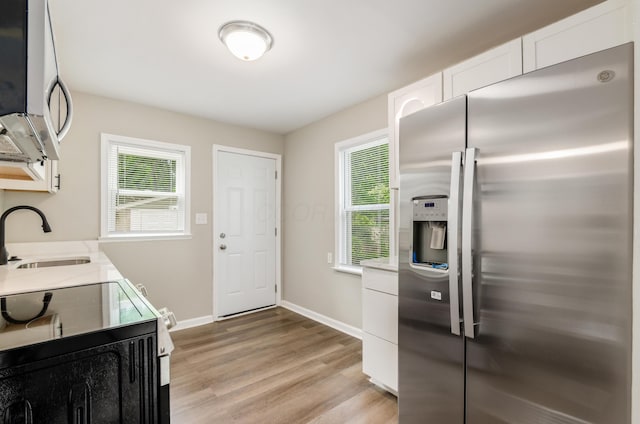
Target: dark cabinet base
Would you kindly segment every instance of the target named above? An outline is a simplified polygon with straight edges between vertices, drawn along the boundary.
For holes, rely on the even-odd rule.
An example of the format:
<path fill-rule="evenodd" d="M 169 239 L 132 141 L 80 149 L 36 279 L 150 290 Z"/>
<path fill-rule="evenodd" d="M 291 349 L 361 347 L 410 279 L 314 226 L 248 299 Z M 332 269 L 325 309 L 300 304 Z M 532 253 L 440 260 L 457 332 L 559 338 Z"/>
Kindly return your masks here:
<path fill-rule="evenodd" d="M 101 423 L 159 423 L 157 404 L 157 358 L 155 333 L 137 337 L 4 369 L 0 370 L 0 422 L 5 424 L 58 423 L 82 424 Z"/>
<path fill-rule="evenodd" d="M 170 424 L 170 389 L 169 384 L 159 387 L 158 399 L 159 405 L 159 424 Z"/>

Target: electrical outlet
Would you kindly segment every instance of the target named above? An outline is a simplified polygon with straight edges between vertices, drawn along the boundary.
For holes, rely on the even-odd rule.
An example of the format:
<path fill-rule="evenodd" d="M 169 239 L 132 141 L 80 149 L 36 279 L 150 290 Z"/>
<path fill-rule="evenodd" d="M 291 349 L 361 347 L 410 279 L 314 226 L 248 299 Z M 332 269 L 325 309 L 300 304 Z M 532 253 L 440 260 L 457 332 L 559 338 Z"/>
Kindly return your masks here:
<path fill-rule="evenodd" d="M 332 258 L 332 254 L 333 253 L 329 252 L 327 254 L 327 262 L 328 264 L 332 264 L 333 262 Z"/>

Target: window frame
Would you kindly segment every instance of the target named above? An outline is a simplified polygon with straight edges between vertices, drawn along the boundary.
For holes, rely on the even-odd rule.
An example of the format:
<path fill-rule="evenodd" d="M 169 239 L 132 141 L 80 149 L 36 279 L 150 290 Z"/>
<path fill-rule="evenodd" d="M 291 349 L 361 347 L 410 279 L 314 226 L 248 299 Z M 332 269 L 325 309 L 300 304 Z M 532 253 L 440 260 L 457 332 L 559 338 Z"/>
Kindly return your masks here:
<path fill-rule="evenodd" d="M 341 263 L 351 249 L 350 237 L 346 237 L 348 224 L 343 226 L 345 222 L 344 215 L 347 211 L 370 210 L 389 210 L 390 227 L 389 230 L 389 244 L 391 241 L 391 221 L 392 217 L 391 202 L 391 198 L 386 207 L 382 204 L 362 206 L 345 206 L 349 188 L 346 183 L 346 177 L 343 171 L 349 164 L 345 164 L 345 153 L 367 145 L 367 147 L 372 147 L 377 145 L 386 144 L 390 147 L 389 133 L 387 127 L 373 132 L 335 143 L 335 222 L 335 244 L 333 265 L 333 269 L 343 272 L 360 275 L 362 274 L 362 265 L 349 265 L 345 263 Z M 348 239 L 347 243 L 342 242 Z"/>
<path fill-rule="evenodd" d="M 163 142 L 104 133 L 101 133 L 101 202 L 100 211 L 101 215 L 100 234 L 99 241 L 134 241 L 168 239 L 191 239 L 190 200 L 191 149 L 188 145 Z M 110 151 L 113 146 L 120 146 L 149 151 L 149 157 L 160 158 L 164 157 L 173 158 L 176 153 L 183 157 L 182 165 L 184 169 L 182 173 L 176 169 L 176 196 L 184 202 L 184 221 L 183 230 L 177 231 L 152 231 L 140 233 L 109 232 L 109 185 L 111 176 L 109 175 Z M 180 167 L 180 160 L 176 166 Z M 135 195 L 135 190 L 130 192 Z"/>

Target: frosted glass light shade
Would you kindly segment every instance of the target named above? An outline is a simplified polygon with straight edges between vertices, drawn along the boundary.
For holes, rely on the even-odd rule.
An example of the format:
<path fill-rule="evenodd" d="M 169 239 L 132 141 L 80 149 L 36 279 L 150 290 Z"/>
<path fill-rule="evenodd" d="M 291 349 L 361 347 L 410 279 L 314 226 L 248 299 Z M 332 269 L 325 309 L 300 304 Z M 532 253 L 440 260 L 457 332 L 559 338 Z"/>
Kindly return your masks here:
<path fill-rule="evenodd" d="M 233 55 L 244 61 L 251 61 L 259 58 L 272 47 L 273 39 L 269 33 L 262 27 L 254 23 L 246 21 L 233 21 L 227 23 L 220 27 L 219 32 L 219 37 Z"/>

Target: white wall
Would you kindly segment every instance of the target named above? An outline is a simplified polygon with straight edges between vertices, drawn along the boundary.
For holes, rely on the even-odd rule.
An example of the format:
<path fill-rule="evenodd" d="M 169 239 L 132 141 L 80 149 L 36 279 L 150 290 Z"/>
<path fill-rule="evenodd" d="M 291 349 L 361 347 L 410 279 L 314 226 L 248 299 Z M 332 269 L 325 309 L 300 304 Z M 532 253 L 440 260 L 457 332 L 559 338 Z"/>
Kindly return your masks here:
<path fill-rule="evenodd" d="M 284 199 L 283 298 L 287 301 L 357 328 L 361 328 L 361 280 L 359 276 L 335 271 L 327 261 L 327 252 L 334 253 L 334 143 L 386 127 L 387 123 L 387 96 L 383 95 L 332 115 L 287 135 L 285 139 L 284 160 Z"/>
<path fill-rule="evenodd" d="M 212 315 L 212 145 L 217 144 L 282 154 L 284 143 L 283 136 L 239 127 L 140 105 L 81 93 L 75 91 L 72 95 L 76 113 L 70 132 L 63 142 L 60 169 L 62 176 L 62 189 L 56 194 L 6 191 L 0 200 L 4 209 L 21 204 L 36 206 L 46 214 L 53 231 L 47 235 L 42 233 L 38 216 L 28 212 L 13 213 L 7 220 L 7 242 L 80 240 L 95 239 L 99 236 L 100 210 L 100 132 L 189 145 L 192 149 L 191 192 L 191 226 L 193 237 L 188 240 L 100 243 L 101 248 L 124 275 L 133 282 L 145 284 L 149 291 L 151 301 L 157 306 L 169 306 L 180 320 Z M 194 215 L 198 212 L 207 212 L 209 225 L 195 225 Z"/>

